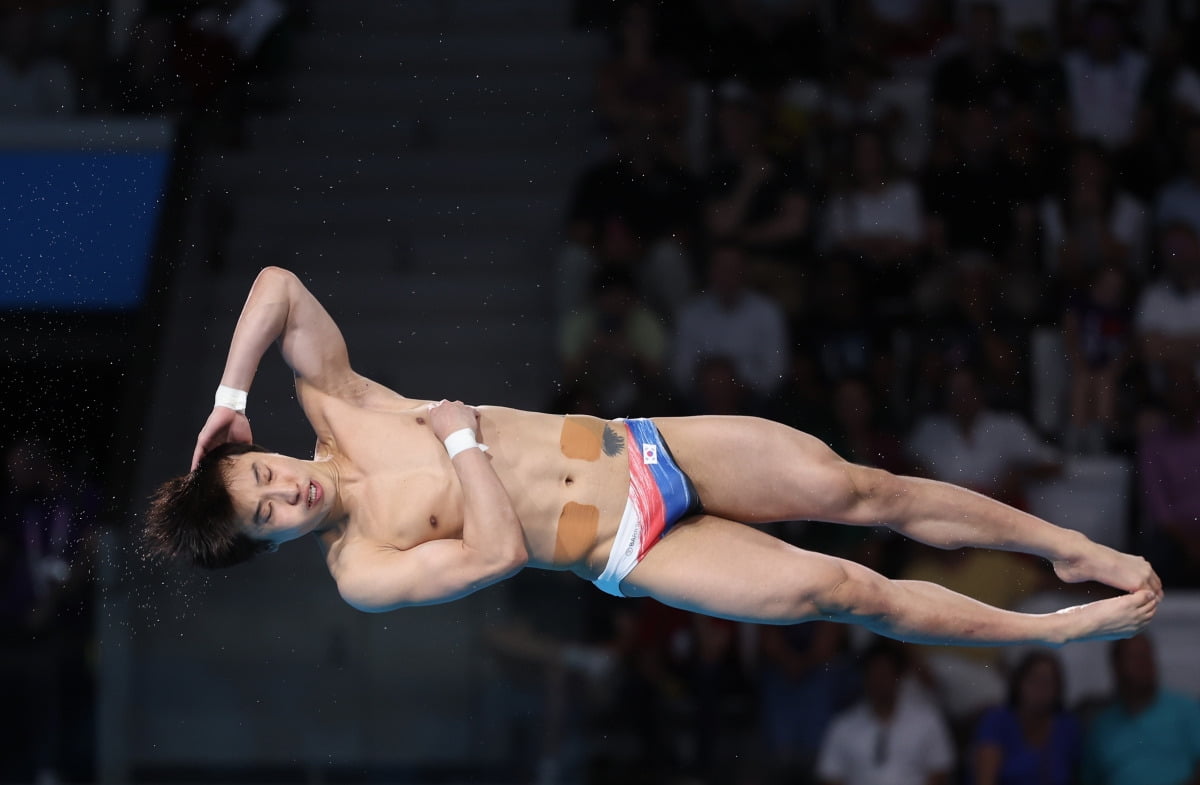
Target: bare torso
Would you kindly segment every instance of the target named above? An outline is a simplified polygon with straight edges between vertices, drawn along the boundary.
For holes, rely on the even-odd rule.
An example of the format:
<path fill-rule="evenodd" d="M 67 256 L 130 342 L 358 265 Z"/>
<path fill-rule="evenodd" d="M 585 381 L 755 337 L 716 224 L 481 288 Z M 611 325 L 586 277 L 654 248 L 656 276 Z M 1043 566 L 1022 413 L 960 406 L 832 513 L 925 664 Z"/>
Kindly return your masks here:
<path fill-rule="evenodd" d="M 498 407 L 480 406 L 479 434 L 496 474 L 508 492 L 523 529 L 531 567 L 573 571 L 590 580 L 603 571 L 627 496 L 628 466 L 624 443 L 610 437 L 623 431 L 622 426 L 587 417 L 551 415 Z M 394 401 L 374 399 L 367 407 L 307 389 L 301 398 L 306 414 L 318 433 L 317 457 L 334 459 L 344 477 L 354 478 L 341 487 L 349 517 L 341 527 L 320 533 L 331 571 L 348 543 L 362 541 L 405 550 L 434 539 L 461 538 L 463 531 L 463 496 L 460 482 L 444 448 L 427 424 L 427 402 L 396 397 Z"/>

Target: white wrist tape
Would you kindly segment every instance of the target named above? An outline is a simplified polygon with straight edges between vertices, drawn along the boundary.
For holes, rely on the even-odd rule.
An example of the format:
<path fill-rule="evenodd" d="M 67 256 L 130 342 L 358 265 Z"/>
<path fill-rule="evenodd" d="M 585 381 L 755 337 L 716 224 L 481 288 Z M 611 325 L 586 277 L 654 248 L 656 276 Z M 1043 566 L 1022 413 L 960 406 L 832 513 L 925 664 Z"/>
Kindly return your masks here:
<path fill-rule="evenodd" d="M 243 413 L 245 412 L 247 400 L 247 392 L 223 385 L 219 385 L 216 392 L 214 406 L 219 406 L 231 409 L 236 412 Z"/>
<path fill-rule="evenodd" d="M 477 442 L 473 429 L 469 428 L 463 428 L 452 433 L 443 440 L 446 449 L 450 459 L 452 460 L 459 454 L 465 451 L 476 447 L 483 451 L 487 451 L 488 447 Z"/>

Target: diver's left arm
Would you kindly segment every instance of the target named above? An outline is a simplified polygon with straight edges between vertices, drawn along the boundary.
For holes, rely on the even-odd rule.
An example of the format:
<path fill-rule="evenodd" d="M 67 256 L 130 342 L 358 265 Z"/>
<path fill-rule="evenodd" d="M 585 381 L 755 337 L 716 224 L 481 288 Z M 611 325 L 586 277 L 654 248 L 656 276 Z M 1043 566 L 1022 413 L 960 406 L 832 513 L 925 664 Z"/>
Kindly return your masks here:
<path fill-rule="evenodd" d="M 331 395 L 363 394 L 374 385 L 351 370 L 345 341 L 336 323 L 306 287 L 293 273 L 279 267 L 266 267 L 258 275 L 251 288 L 234 331 L 220 385 L 242 393 L 249 392 L 263 354 L 278 339 L 283 357 L 298 377 L 313 387 Z M 196 468 L 204 454 L 213 448 L 228 441 L 248 442 L 252 440 L 249 422 L 237 405 L 216 405 L 196 440 L 191 469 Z"/>

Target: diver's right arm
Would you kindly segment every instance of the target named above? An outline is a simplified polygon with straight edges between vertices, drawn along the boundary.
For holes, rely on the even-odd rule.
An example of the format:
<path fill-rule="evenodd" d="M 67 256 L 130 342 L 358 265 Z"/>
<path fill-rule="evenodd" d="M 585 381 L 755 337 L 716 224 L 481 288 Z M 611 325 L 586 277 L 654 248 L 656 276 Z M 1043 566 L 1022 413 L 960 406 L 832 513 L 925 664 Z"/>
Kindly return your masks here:
<path fill-rule="evenodd" d="M 233 390 L 249 391 L 259 364 L 268 347 L 278 339 L 284 359 L 296 374 L 317 389 L 332 395 L 340 395 L 353 386 L 370 384 L 351 370 L 346 344 L 340 330 L 328 313 L 293 273 L 279 267 L 266 267 L 258 275 L 249 293 L 234 331 L 220 384 Z M 245 416 L 223 406 L 216 406 L 197 440 L 192 463 L 193 470 L 207 451 L 227 441 L 250 441 L 250 431 Z"/>

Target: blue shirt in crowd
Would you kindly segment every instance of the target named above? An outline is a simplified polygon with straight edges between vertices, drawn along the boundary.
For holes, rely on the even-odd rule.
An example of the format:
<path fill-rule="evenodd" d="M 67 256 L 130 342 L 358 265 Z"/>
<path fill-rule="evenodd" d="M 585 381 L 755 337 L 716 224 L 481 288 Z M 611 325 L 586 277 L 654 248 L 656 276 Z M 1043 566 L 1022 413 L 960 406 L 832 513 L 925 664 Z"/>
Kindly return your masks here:
<path fill-rule="evenodd" d="M 1117 702 L 1102 711 L 1091 724 L 1085 749 L 1083 782 L 1087 785 L 1180 785 L 1191 777 L 1200 761 L 1200 703 L 1189 697 L 1162 689 L 1150 705 L 1138 715 L 1131 715 Z"/>
<path fill-rule="evenodd" d="M 1031 747 L 1022 730 L 1016 713 L 1008 706 L 990 709 L 980 720 L 976 734 L 976 745 L 997 745 L 1002 751 L 1002 763 L 998 782 L 1002 785 L 1073 785 L 1078 770 L 1082 743 L 1081 726 L 1073 715 L 1061 713 L 1054 717 L 1049 738 L 1043 746 Z"/>

